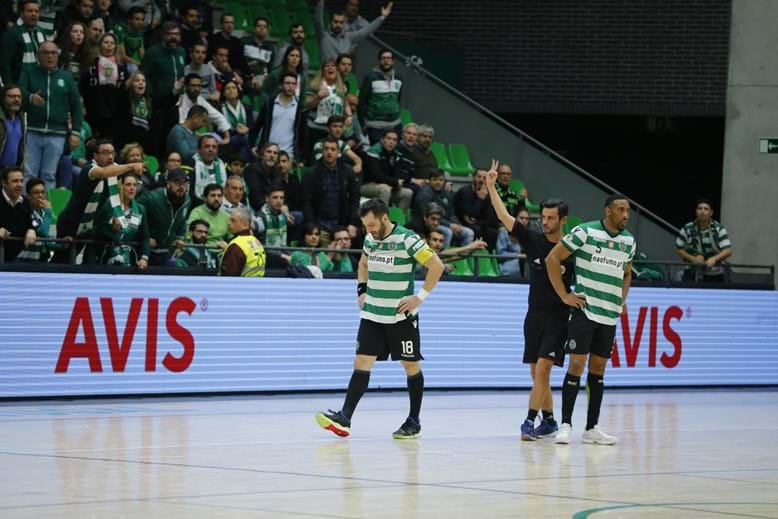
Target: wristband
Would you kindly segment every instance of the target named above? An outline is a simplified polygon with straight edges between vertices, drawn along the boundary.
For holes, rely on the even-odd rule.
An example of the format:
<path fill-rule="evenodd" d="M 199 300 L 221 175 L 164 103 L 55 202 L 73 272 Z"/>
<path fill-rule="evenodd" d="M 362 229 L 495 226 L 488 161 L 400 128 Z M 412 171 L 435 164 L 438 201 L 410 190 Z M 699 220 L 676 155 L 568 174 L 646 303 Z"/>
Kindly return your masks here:
<path fill-rule="evenodd" d="M 367 282 L 359 282 L 357 286 L 357 292 L 358 296 L 360 296 L 365 293 L 367 292 Z"/>
<path fill-rule="evenodd" d="M 430 293 L 423 288 L 422 287 L 416 295 L 416 296 L 420 301 L 424 301 L 426 298 Z"/>

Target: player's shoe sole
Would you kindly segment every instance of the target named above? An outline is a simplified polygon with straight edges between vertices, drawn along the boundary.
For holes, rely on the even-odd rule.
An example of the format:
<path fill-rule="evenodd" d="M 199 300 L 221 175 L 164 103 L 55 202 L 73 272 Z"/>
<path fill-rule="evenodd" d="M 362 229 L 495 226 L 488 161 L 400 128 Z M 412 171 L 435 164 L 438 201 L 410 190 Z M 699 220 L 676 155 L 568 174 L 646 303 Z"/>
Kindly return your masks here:
<path fill-rule="evenodd" d="M 406 440 L 420 438 L 423 434 L 420 432 L 412 434 L 401 434 L 396 432 L 392 434 L 392 438 L 394 439 L 401 440 Z"/>
<path fill-rule="evenodd" d="M 315 417 L 317 424 L 324 429 L 328 430 L 332 432 L 336 435 L 340 437 L 348 437 L 350 434 L 350 429 L 345 427 L 329 418 L 322 412 L 318 412 Z"/>

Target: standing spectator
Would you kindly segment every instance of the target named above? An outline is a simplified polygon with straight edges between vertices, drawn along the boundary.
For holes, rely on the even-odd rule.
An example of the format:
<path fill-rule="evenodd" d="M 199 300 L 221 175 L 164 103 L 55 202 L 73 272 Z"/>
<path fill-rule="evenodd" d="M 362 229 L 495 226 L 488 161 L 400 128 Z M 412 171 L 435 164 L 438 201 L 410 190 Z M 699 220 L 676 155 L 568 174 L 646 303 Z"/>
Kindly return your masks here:
<path fill-rule="evenodd" d="M 230 214 L 237 209 L 244 208 L 248 209 L 252 214 L 253 224 L 252 229 L 255 234 L 259 235 L 265 231 L 265 227 L 262 218 L 253 212 L 243 201 L 245 197 L 245 189 L 244 180 L 241 176 L 235 175 L 230 175 L 227 179 L 223 194 L 222 211 Z"/>
<path fill-rule="evenodd" d="M 339 144 L 339 158 L 346 157 L 353 169 L 355 174 L 360 174 L 363 166 L 363 161 L 357 154 L 352 151 L 349 145 L 341 138 L 345 127 L 344 124 L 345 120 L 342 116 L 334 115 L 328 119 L 327 127 L 329 131 L 325 138 L 332 138 L 337 140 Z M 322 155 L 322 150 L 324 139 L 321 139 L 314 144 L 313 149 L 313 157 L 314 161 L 320 160 Z"/>
<path fill-rule="evenodd" d="M 225 184 L 227 176 L 225 163 L 218 156 L 219 145 L 217 139 L 213 136 L 208 134 L 201 137 L 199 141 L 198 153 L 193 158 L 193 163 L 194 175 L 192 183 L 192 194 L 193 198 L 203 198 L 205 188 L 211 184 L 216 184 L 222 188 Z M 212 223 L 211 232 L 215 231 Z"/>
<path fill-rule="evenodd" d="M 305 125 L 304 107 L 302 103 L 294 93 L 297 86 L 297 77 L 294 73 L 286 72 L 281 76 L 282 88 L 280 93 L 274 97 L 268 99 L 261 109 L 257 119 L 255 133 L 258 131 L 257 143 L 261 147 L 269 142 L 276 143 L 280 149 L 288 153 L 294 160 L 298 160 L 305 152 Z"/>
<path fill-rule="evenodd" d="M 379 66 L 365 76 L 360 90 L 358 111 L 359 121 L 363 129 L 366 130 L 371 144 L 374 144 L 380 140 L 384 130 L 388 128 L 395 128 L 399 135 L 402 126 L 400 119 L 401 106 L 400 106 L 403 82 L 401 77 L 394 71 L 394 53 L 388 49 L 381 49 L 378 54 Z"/>
<path fill-rule="evenodd" d="M 2 88 L 2 99 L 0 105 L 0 169 L 13 166 L 21 166 L 24 155 L 24 149 L 26 133 L 26 115 L 21 111 L 22 101 L 22 92 L 20 88 L 12 83 Z"/>
<path fill-rule="evenodd" d="M 185 267 L 202 268 L 206 270 L 217 270 L 219 259 L 212 249 L 205 246 L 209 228 L 208 222 L 201 220 L 192 220 L 189 225 L 189 229 L 190 243 L 197 246 L 188 245 L 182 250 L 180 255 L 175 258 L 175 267 Z"/>
<path fill-rule="evenodd" d="M 418 129 L 417 145 L 412 153 L 412 157 L 414 161 L 414 178 L 428 182 L 432 172 L 439 170 L 437 161 L 431 150 L 431 144 L 434 139 L 434 130 L 431 126 L 425 125 L 420 125 Z"/>
<path fill-rule="evenodd" d="M 56 21 L 57 17 L 65 7 L 66 0 L 39 0 L 39 14 L 37 26 L 43 33 L 46 40 L 54 40 L 58 37 Z M 23 2 L 8 2 L 10 10 L 10 4 L 17 3 L 18 8 L 20 13 L 24 10 L 18 5 Z M 3 24 L 3 14 L 0 13 L 0 24 Z M 12 12 L 12 18 L 17 18 Z M 1 33 L 4 27 L 0 29 Z M 4 9 L 0 7 L 0 11 Z"/>
<path fill-rule="evenodd" d="M 25 102 L 28 126 L 26 147 L 24 157 L 25 179 L 42 178 L 46 184 L 47 190 L 55 187 L 57 166 L 65 145 L 65 137 L 70 132 L 69 143 L 71 149 L 79 145 L 82 120 L 82 109 L 79 91 L 75 82 L 69 72 L 57 68 L 58 56 L 57 46 L 51 42 L 44 42 L 38 49 L 39 65 L 36 69 L 23 71 L 20 85 Z"/>
<path fill-rule="evenodd" d="M 39 52 L 39 48 L 45 40 L 44 34 L 38 27 L 38 22 L 40 11 L 37 0 L 21 0 L 18 5 L 21 23 L 6 29 L 0 39 L 0 77 L 4 85 L 13 84 L 18 84 L 23 71 L 35 71 L 38 66 L 36 59 Z"/>
<path fill-rule="evenodd" d="M 202 88 L 206 97 L 213 102 L 218 102 L 220 99 L 220 92 L 217 88 L 216 81 L 216 71 L 211 63 L 205 63 L 207 52 L 207 48 L 205 44 L 201 42 L 195 42 L 191 48 L 190 53 L 190 61 L 186 66 L 184 70 L 185 78 L 192 74 L 197 74 L 201 79 Z"/>
<path fill-rule="evenodd" d="M 144 36 L 143 30 L 145 15 L 144 9 L 138 6 L 133 6 L 128 11 L 126 17 L 126 23 L 119 23 L 114 27 L 114 31 L 117 37 L 118 43 L 118 54 L 123 60 L 127 64 L 128 72 L 132 73 L 140 67 L 145 53 Z"/>
<path fill-rule="evenodd" d="M 154 265 L 166 265 L 170 259 L 175 248 L 181 251 L 184 247 L 184 240 L 186 232 L 186 218 L 189 212 L 191 201 L 188 193 L 189 189 L 189 182 L 187 174 L 181 168 L 167 172 L 166 187 L 142 192 L 137 202 L 144 206 L 149 227 L 151 252 L 149 264 Z"/>
<path fill-rule="evenodd" d="M 483 238 L 487 243 L 490 250 L 494 250 L 497 242 L 499 223 L 492 207 L 486 183 L 486 170 L 477 168 L 470 184 L 459 189 L 454 195 L 453 199 L 454 213 L 461 224 L 467 228 L 471 229 L 475 236 Z"/>
<path fill-rule="evenodd" d="M 174 22 L 166 22 L 162 27 L 163 41 L 152 46 L 147 49 L 142 59 L 140 67 L 149 81 L 148 87 L 156 112 L 164 112 L 173 107 L 177 97 L 183 86 L 183 81 L 186 55 L 184 50 L 179 46 L 181 37 L 181 30 L 178 24 Z"/>
<path fill-rule="evenodd" d="M 418 219 L 421 215 L 425 215 L 427 206 L 433 202 L 443 209 L 443 217 L 438 228 L 446 235 L 445 248 L 449 248 L 454 237 L 459 237 L 460 245 L 465 246 L 472 242 L 475 236 L 471 228 L 462 226 L 455 214 L 450 194 L 445 187 L 445 177 L 442 171 L 437 170 L 430 176 L 429 181 L 418 193 L 415 200 L 414 216 Z"/>
<path fill-rule="evenodd" d="M 222 14 L 220 20 L 221 30 L 212 35 L 208 40 L 208 48 L 214 50 L 220 47 L 227 48 L 229 55 L 229 67 L 237 73 L 241 75 L 246 73 L 247 69 L 246 63 L 244 57 L 244 50 L 242 41 L 232 34 L 235 28 L 235 17 L 230 14 Z"/>
<path fill-rule="evenodd" d="M 148 32 L 157 28 L 161 22 L 161 11 L 154 0 L 119 0 L 119 6 L 124 13 L 128 12 L 133 7 L 137 6 L 142 8 L 145 14 L 144 25 L 144 32 Z"/>
<path fill-rule="evenodd" d="M 230 140 L 230 126 L 225 117 L 209 102 L 201 95 L 202 81 L 199 75 L 194 73 L 190 73 L 185 78 L 185 90 L 178 103 L 178 122 L 182 123 L 185 121 L 190 109 L 196 105 L 203 107 L 207 112 L 209 120 L 214 130 L 218 130 L 222 137 L 221 144 L 227 144 Z"/>
<path fill-rule="evenodd" d="M 358 214 L 359 204 L 359 178 L 354 174 L 352 169 L 342 161 L 338 161 L 337 157 L 339 152 L 337 140 L 332 139 L 326 139 L 323 146 L 323 157 L 303 179 L 303 198 L 305 219 L 306 225 L 310 223 L 329 233 L 339 225 L 347 227 L 351 236 L 356 235 L 359 218 Z"/>
<path fill-rule="evenodd" d="M 285 197 L 285 203 L 282 209 L 287 221 L 288 229 L 288 235 L 291 240 L 298 241 L 302 240 L 302 230 L 304 221 L 302 184 L 298 176 L 291 172 L 291 160 L 288 154 L 281 150 L 278 154 L 278 176 L 272 181 L 272 185 L 278 185 L 283 188 Z"/>
<path fill-rule="evenodd" d="M 84 67 L 98 57 L 100 53 L 100 48 L 99 44 L 100 40 L 105 33 L 104 24 L 101 18 L 93 18 L 87 22 L 87 29 L 84 54 L 84 61 L 81 65 Z M 82 68 L 82 76 L 84 71 Z"/>
<path fill-rule="evenodd" d="M 121 216 L 115 216 L 110 205 L 106 203 L 98 212 L 96 218 L 97 223 L 95 233 L 97 240 L 101 239 L 108 242 L 97 254 L 99 263 L 106 265 L 129 266 L 136 266 L 142 271 L 147 270 L 150 252 L 148 223 L 145 214 L 145 208 L 139 205 L 135 199 L 139 183 L 139 177 L 134 173 L 126 173 L 119 178 L 120 188 Z M 130 245 L 126 242 L 138 242 L 137 246 Z"/>
<path fill-rule="evenodd" d="M 369 140 L 364 134 L 358 118 L 352 114 L 357 114 L 359 98 L 353 94 L 346 95 L 346 101 L 351 110 L 352 115 L 351 121 L 352 124 L 344 127 L 343 137 L 347 142 L 350 148 L 361 155 L 369 146 Z"/>
<path fill-rule="evenodd" d="M 268 39 L 270 22 L 266 17 L 260 16 L 254 20 L 254 30 L 252 35 L 246 36 L 242 39 L 244 60 L 246 61 L 246 81 L 248 86 L 247 90 L 253 94 L 258 93 L 273 63 L 276 51 L 276 45 Z"/>
<path fill-rule="evenodd" d="M 229 81 L 234 81 L 241 87 L 243 84 L 243 79 L 236 69 L 232 67 L 229 61 L 230 52 L 228 48 L 224 46 L 219 46 L 212 49 L 212 60 L 210 64 L 215 72 L 214 78 L 217 90 L 221 92 L 225 83 Z"/>
<path fill-rule="evenodd" d="M 387 207 L 391 202 L 397 204 L 401 209 L 406 210 L 410 208 L 413 195 L 413 190 L 403 186 L 402 172 L 400 168 L 399 156 L 396 150 L 398 139 L 398 132 L 392 128 L 386 128 L 383 133 L 382 139 L 368 150 L 365 165 L 364 183 L 361 188 L 362 196 L 381 199 Z"/>
<path fill-rule="evenodd" d="M 151 98 L 147 92 L 147 83 L 145 75 L 140 70 L 136 70 L 122 86 L 114 123 L 116 127 L 116 134 L 115 141 L 118 147 L 130 142 L 138 142 L 146 149 L 154 149 L 152 125 L 152 119 L 153 107 Z"/>
<path fill-rule="evenodd" d="M 231 136 L 229 144 L 229 148 L 232 152 L 227 155 L 240 157 L 244 162 L 248 162 L 251 158 L 249 137 L 250 127 L 254 127 L 254 115 L 249 105 L 242 102 L 239 87 L 234 81 L 228 81 L 222 85 L 222 113 L 230 126 L 230 132 Z"/>
<path fill-rule="evenodd" d="M 267 99 L 275 97 L 283 88 L 282 81 L 285 74 L 290 73 L 294 74 L 297 80 L 294 94 L 297 98 L 301 98 L 305 94 L 307 87 L 306 73 L 303 68 L 301 58 L 303 50 L 299 47 L 289 46 L 286 50 L 278 67 L 274 68 L 268 75 L 262 85 L 261 90 L 263 96 Z"/>
<path fill-rule="evenodd" d="M 118 8 L 113 4 L 113 0 L 97 0 L 97 8 L 94 14 L 94 16 L 101 18 L 104 23 L 106 32 L 115 32 L 115 28 L 119 22 L 120 18 Z"/>
<path fill-rule="evenodd" d="M 27 184 L 26 188 L 27 196 L 31 211 L 32 219 L 32 225 L 38 238 L 56 238 L 56 227 L 53 221 L 53 215 L 50 202 L 46 196 L 45 184 L 39 179 L 32 179 Z M 35 244 L 28 247 L 17 256 L 17 261 L 44 262 L 48 262 L 51 252 L 52 247 L 56 247 L 56 244 L 37 241 Z"/>
<path fill-rule="evenodd" d="M 702 198 L 696 202 L 696 219 L 684 225 L 681 229 L 676 241 L 676 254 L 685 261 L 702 267 L 689 268 L 684 271 L 684 280 L 692 280 L 699 279 L 698 272 L 702 274 L 702 281 L 721 282 L 726 281 L 726 272 L 722 262 L 732 255 L 732 246 L 726 229 L 717 221 L 712 218 L 714 212 L 710 200 Z"/>
<path fill-rule="evenodd" d="M 251 208 L 255 211 L 259 211 L 264 203 L 265 196 L 268 188 L 279 173 L 278 165 L 279 153 L 279 146 L 271 141 L 261 146 L 259 152 L 259 160 L 252 163 L 247 167 L 244 173 L 246 184 L 248 188 L 248 195 Z"/>
<path fill-rule="evenodd" d="M 359 14 L 359 0 L 347 0 L 344 12 L 345 16 L 345 26 L 344 30 L 347 32 L 354 32 L 362 30 L 364 27 L 368 26 L 369 22 Z"/>
<path fill-rule="evenodd" d="M 220 272 L 220 275 L 250 277 L 261 277 L 265 276 L 266 253 L 260 241 L 251 234 L 251 213 L 246 209 L 238 209 L 230 215 L 228 224 L 229 232 L 235 236 L 227 246 L 225 250 Z"/>
<path fill-rule="evenodd" d="M 82 71 L 88 68 L 86 38 L 87 27 L 83 22 L 75 21 L 67 26 L 61 38 L 61 52 L 60 57 L 61 67 L 71 73 L 75 82 L 80 83 Z"/>
<path fill-rule="evenodd" d="M 226 211 L 222 210 L 223 192 L 223 186 L 214 183 L 206 185 L 203 191 L 204 204 L 198 206 L 192 209 L 187 221 L 188 224 L 195 220 L 199 219 L 204 220 L 209 223 L 209 231 L 206 243 L 209 246 L 217 246 L 222 249 L 226 248 L 228 242 L 231 238 L 228 228 L 229 215 Z"/>
<path fill-rule="evenodd" d="M 260 217 L 262 218 L 265 231 L 265 238 L 264 242 L 267 247 L 287 247 L 288 228 L 286 215 L 283 210 L 285 206 L 284 201 L 284 189 L 279 185 L 274 185 L 269 188 L 265 203 L 260 210 Z M 282 268 L 289 264 L 291 257 L 286 251 L 272 250 L 268 252 L 268 265 L 272 268 Z"/>
<path fill-rule="evenodd" d="M 327 60 L 322 63 L 321 68 L 311 82 L 305 96 L 305 104 L 308 111 L 307 125 L 308 131 L 308 144 L 307 155 L 309 163 L 313 163 L 313 148 L 316 143 L 328 135 L 328 122 L 331 116 L 340 116 L 350 120 L 351 116 L 350 108 L 345 104 L 346 87 L 340 77 L 334 60 Z"/>
<path fill-rule="evenodd" d="M 205 126 L 208 120 L 208 111 L 203 106 L 195 105 L 190 108 L 184 121 L 171 129 L 168 135 L 166 149 L 168 153 L 175 152 L 179 154 L 183 162 L 191 162 L 199 146 L 197 132 Z"/>
<path fill-rule="evenodd" d="M 204 58 L 207 47 L 207 40 L 201 37 L 201 24 L 200 15 L 197 6 L 190 4 L 179 8 L 181 23 L 180 27 L 182 33 L 181 44 L 187 52 L 191 52 L 194 48 L 195 43 L 203 45 Z"/>
<path fill-rule="evenodd" d="M 498 193 L 510 215 L 515 217 L 520 209 L 525 207 L 527 192 L 526 188 L 523 188 L 520 193 L 516 192 L 510 185 L 512 177 L 512 169 L 510 165 L 505 163 L 499 165 L 496 187 Z"/>
<path fill-rule="evenodd" d="M 409 123 L 403 127 L 402 138 L 397 147 L 399 168 L 405 184 L 414 192 L 414 196 L 426 183 L 426 179 L 416 178 L 414 157 L 418 134 L 418 126 L 414 123 Z"/>
<path fill-rule="evenodd" d="M 359 90 L 358 80 L 353 72 L 353 58 L 351 54 L 343 53 L 337 56 L 336 61 L 338 72 L 347 89 L 347 94 L 357 94 Z"/>
<path fill-rule="evenodd" d="M 304 49 L 304 46 L 306 35 L 302 24 L 298 23 L 293 23 L 289 29 L 289 43 L 279 48 L 275 56 L 273 66 L 275 68 L 285 62 L 285 55 L 290 47 L 295 47 L 301 50 L 301 66 L 303 74 L 307 74 L 309 69 L 310 61 L 308 54 Z"/>
<path fill-rule="evenodd" d="M 56 175 L 56 187 L 72 188 L 82 169 L 88 163 L 87 150 L 87 146 L 94 145 L 94 141 L 90 125 L 85 119 L 81 124 L 80 138 L 76 147 L 71 147 L 70 143 L 66 143 L 64 152 L 60 158 L 57 168 Z M 83 108 L 83 98 L 82 100 L 82 110 Z"/>
<path fill-rule="evenodd" d="M 63 29 L 75 21 L 87 24 L 91 20 L 96 17 L 94 11 L 94 0 L 72 0 L 59 14 L 55 23 L 58 33 L 62 33 Z"/>
<path fill-rule="evenodd" d="M 117 116 L 125 118 L 119 111 L 128 111 L 129 107 L 125 105 L 119 106 L 120 100 L 125 98 L 127 75 L 126 67 L 118 61 L 116 54 L 116 38 L 114 34 L 108 33 L 101 37 L 99 45 L 100 55 L 93 61 L 89 63 L 89 67 L 82 76 L 81 91 L 84 97 L 87 118 L 93 131 L 97 138 L 113 139 Z"/>
<path fill-rule="evenodd" d="M 14 167 L 3 169 L 0 173 L 0 179 L 2 183 L 2 197 L 0 201 L 0 238 L 4 251 L 4 262 L 14 261 L 23 248 L 34 245 L 36 240 L 36 234 L 33 224 L 32 211 L 30 206 L 22 195 L 24 188 L 24 175 L 21 169 Z M 10 237 L 19 238 L 23 237 L 25 241 L 6 240 Z"/>
<path fill-rule="evenodd" d="M 361 29 L 348 31 L 345 30 L 346 16 L 343 12 L 335 12 L 331 13 L 329 29 L 325 31 L 324 22 L 324 0 L 319 0 L 316 6 L 314 16 L 315 27 L 319 41 L 321 60 L 335 60 L 340 53 L 354 53 L 356 44 L 369 36 L 378 29 L 391 13 L 393 2 L 389 2 L 386 6 L 381 9 L 381 16 Z"/>

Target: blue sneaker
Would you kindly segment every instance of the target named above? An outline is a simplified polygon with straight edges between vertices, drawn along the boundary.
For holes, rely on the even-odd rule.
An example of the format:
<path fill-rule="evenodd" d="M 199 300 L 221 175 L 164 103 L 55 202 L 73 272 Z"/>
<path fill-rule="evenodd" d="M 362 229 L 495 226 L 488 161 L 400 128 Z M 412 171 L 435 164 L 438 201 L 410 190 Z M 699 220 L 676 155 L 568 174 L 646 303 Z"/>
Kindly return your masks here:
<path fill-rule="evenodd" d="M 521 439 L 524 441 L 534 441 L 538 438 L 536 438 L 534 423 L 527 419 L 521 424 Z"/>
<path fill-rule="evenodd" d="M 553 424 L 549 424 L 545 419 L 541 421 L 539 427 L 535 428 L 534 433 L 537 438 L 547 438 L 555 436 L 559 428 L 558 424 L 555 421 Z"/>

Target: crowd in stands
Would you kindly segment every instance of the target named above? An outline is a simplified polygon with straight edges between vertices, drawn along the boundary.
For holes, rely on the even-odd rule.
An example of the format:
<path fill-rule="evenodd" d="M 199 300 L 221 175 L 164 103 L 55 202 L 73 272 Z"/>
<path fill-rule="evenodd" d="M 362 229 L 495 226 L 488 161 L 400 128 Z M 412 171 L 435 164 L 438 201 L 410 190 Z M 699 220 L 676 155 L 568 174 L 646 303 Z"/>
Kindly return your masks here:
<path fill-rule="evenodd" d="M 323 0 L 312 6 L 315 35 L 307 34 L 303 23 L 291 23 L 287 38 L 271 38 L 271 19 L 259 15 L 241 38 L 236 32 L 236 17 L 226 9 L 219 16 L 205 0 L 19 0 L 0 7 L 0 78 L 3 84 L 0 111 L 0 162 L 3 196 L 0 200 L 0 234 L 4 247 L 4 261 L 79 262 L 145 268 L 149 265 L 217 270 L 220 263 L 234 266 L 233 254 L 224 251 L 236 236 L 252 236 L 269 248 L 266 267 L 343 272 L 354 272 L 359 256 L 341 250 L 360 249 L 363 233 L 357 211 L 361 200 L 377 197 L 392 207 L 439 252 L 448 251 L 449 271 L 457 259 L 483 249 L 497 253 L 499 274 L 514 275 L 523 270 L 518 243 L 502 228 L 489 200 L 484 170 L 476 169 L 469 184 L 454 191 L 431 149 L 436 135 L 431 125 L 401 124 L 402 97 L 408 96 L 389 49 L 381 49 L 374 68 L 359 81 L 353 71 L 355 48 L 392 14 L 392 1 L 371 22 L 360 16 L 358 0 L 348 1 L 345 11 L 326 14 Z M 511 214 L 528 223 L 527 191 L 513 187 L 511 165 L 500 165 L 497 191 Z M 46 196 L 64 190 L 71 198 L 56 215 Z M 308 50 L 311 38 L 318 46 L 320 62 L 314 70 Z M 276 249 L 292 245 L 308 248 L 295 251 Z M 59 242 L 39 242 L 40 237 L 57 237 Z M 85 240 L 96 242 L 85 248 L 77 245 Z"/>

